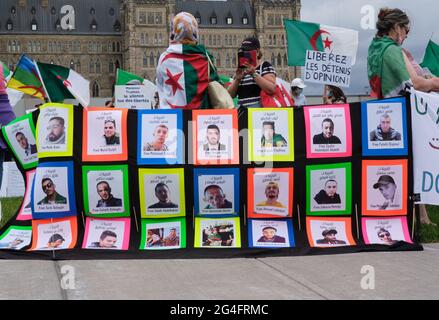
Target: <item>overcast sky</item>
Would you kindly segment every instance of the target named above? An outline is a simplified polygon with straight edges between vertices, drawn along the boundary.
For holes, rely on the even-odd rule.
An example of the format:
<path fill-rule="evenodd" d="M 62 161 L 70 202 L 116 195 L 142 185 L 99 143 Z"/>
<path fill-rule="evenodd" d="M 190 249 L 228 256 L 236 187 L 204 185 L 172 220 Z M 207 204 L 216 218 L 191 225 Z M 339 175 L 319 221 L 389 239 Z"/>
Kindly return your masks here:
<path fill-rule="evenodd" d="M 359 31 L 359 46 L 357 54 L 357 61 L 352 71 L 351 82 L 351 88 L 342 89 L 348 94 L 360 94 L 369 93 L 369 88 L 367 76 L 367 49 L 377 30 L 363 30 L 361 26 L 361 19 L 365 16 L 361 12 L 363 6 L 372 6 L 375 11 L 375 20 L 381 7 L 399 8 L 405 11 L 408 15 L 411 21 L 411 27 L 409 35 L 403 46 L 410 51 L 418 62 L 422 61 L 426 45 L 434 32 L 432 40 L 439 44 L 439 4 L 437 0 L 328 0 L 301 0 L 302 4 L 301 16 L 301 20 L 311 22 L 353 29 Z M 316 85 L 310 85 L 305 90 L 305 94 L 322 94 L 322 86 Z"/>

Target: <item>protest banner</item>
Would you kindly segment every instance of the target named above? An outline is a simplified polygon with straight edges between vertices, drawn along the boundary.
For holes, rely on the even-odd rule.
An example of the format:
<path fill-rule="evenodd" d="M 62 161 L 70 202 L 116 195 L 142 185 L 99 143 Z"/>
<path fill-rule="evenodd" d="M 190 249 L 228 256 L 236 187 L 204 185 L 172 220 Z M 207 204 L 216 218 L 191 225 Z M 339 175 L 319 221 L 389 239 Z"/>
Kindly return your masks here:
<path fill-rule="evenodd" d="M 350 79 L 352 68 L 352 57 L 349 56 L 331 53 L 307 50 L 306 57 L 306 61 L 304 69 L 304 81 L 309 82 L 323 84 L 327 84 L 342 87 L 350 87 Z"/>

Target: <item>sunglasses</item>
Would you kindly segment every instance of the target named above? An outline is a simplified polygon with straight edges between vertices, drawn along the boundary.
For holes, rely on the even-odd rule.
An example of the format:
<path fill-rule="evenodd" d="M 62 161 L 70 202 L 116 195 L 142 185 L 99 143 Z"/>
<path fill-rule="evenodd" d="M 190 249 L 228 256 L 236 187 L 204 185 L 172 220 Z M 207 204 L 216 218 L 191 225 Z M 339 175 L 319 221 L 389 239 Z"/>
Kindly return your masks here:
<path fill-rule="evenodd" d="M 48 184 L 42 186 L 43 190 L 47 190 L 46 189 L 52 188 L 53 184 L 52 183 L 48 183 Z"/>
<path fill-rule="evenodd" d="M 385 236 L 389 237 L 391 235 L 388 233 L 384 233 L 386 234 L 380 234 L 379 237 L 382 238 Z"/>

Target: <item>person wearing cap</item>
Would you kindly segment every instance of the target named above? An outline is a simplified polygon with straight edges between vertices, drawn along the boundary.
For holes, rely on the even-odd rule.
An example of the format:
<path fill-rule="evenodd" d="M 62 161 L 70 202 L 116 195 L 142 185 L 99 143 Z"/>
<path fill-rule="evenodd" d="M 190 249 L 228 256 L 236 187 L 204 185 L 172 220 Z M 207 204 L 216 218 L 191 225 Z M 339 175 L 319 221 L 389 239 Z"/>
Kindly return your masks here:
<path fill-rule="evenodd" d="M 387 229 L 383 228 L 380 228 L 377 233 L 377 234 L 379 238 L 384 244 L 388 245 L 392 245 L 397 242 L 397 240 L 393 240 L 390 233 Z"/>
<path fill-rule="evenodd" d="M 53 234 L 49 239 L 47 244 L 47 248 L 57 248 L 62 245 L 65 240 L 60 234 L 56 233 L 57 234 Z"/>
<path fill-rule="evenodd" d="M 276 228 L 271 226 L 267 226 L 262 229 L 263 236 L 259 238 L 257 242 L 272 243 L 285 243 L 285 238 L 280 236 L 276 235 L 277 230 Z"/>
<path fill-rule="evenodd" d="M 303 90 L 306 86 L 303 80 L 299 78 L 294 78 L 291 83 L 291 87 L 292 97 L 294 101 L 294 106 L 300 107 L 306 105 L 306 98 L 304 94 L 303 95 Z"/>
<path fill-rule="evenodd" d="M 370 133 L 370 141 L 401 141 L 401 135 L 398 131 L 391 127 L 391 120 L 392 120 L 389 114 L 388 113 L 384 113 L 380 118 L 380 122 L 376 129 L 372 130 Z"/>
<path fill-rule="evenodd" d="M 233 98 L 238 96 L 238 106 L 242 111 L 242 108 L 248 108 L 261 107 L 261 102 L 260 95 L 262 90 L 268 94 L 273 95 L 276 91 L 276 73 L 272 65 L 267 61 L 262 60 L 263 55 L 259 40 L 253 37 L 250 37 L 243 40 L 241 44 L 240 50 L 245 51 L 256 51 L 257 61 L 256 66 L 246 63 L 244 68 L 238 66 L 233 80 L 228 88 L 228 91 Z"/>
<path fill-rule="evenodd" d="M 338 232 L 334 229 L 327 229 L 322 232 L 323 239 L 319 239 L 315 242 L 318 244 L 346 244 L 346 242 L 342 240 L 338 240 L 336 239 L 336 235 Z"/>
<path fill-rule="evenodd" d="M 270 181 L 266 186 L 265 190 L 266 200 L 262 202 L 257 204 L 256 206 L 268 206 L 280 208 L 285 208 L 285 207 L 281 202 L 277 201 L 277 200 L 279 196 L 279 186 L 276 182 Z"/>
<path fill-rule="evenodd" d="M 383 203 L 378 205 L 380 210 L 392 209 L 397 208 L 401 206 L 399 194 L 398 196 L 397 191 L 397 187 L 393 178 L 389 175 L 381 175 L 378 180 L 373 186 L 374 189 L 379 189 L 385 200 Z"/>

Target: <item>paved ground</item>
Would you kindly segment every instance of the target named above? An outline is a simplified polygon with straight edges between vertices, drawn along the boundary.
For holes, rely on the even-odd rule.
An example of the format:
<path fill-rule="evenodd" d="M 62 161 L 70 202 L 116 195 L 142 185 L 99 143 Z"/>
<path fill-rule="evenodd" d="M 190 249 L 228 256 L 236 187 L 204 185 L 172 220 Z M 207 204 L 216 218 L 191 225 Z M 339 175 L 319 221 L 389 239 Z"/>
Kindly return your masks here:
<path fill-rule="evenodd" d="M 44 261 L 0 261 L 0 299 L 210 299 L 397 299 L 439 299 L 439 244 L 429 244 L 424 246 L 424 251 L 414 252 L 362 253 L 337 255 L 249 259 L 171 260 L 64 261 L 60 262 Z M 367 274 L 361 274 L 361 268 L 367 265 L 373 267 L 375 278 L 375 289 L 364 290 L 361 286 L 362 281 L 373 286 L 371 269 L 367 269 Z M 75 289 L 63 289 L 61 283 L 75 284 Z M 74 279 L 64 274 L 71 275 L 74 270 Z"/>

